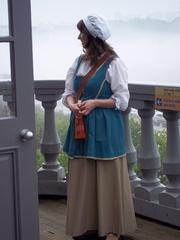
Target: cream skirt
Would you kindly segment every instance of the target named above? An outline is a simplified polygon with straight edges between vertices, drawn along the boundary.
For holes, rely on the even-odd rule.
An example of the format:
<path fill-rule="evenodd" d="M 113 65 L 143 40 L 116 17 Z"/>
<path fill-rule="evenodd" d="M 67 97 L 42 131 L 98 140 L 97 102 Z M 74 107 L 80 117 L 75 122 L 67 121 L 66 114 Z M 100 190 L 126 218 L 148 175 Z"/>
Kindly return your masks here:
<path fill-rule="evenodd" d="M 124 157 L 113 160 L 103 160 L 81 159 L 73 159 L 69 160 L 68 189 L 67 214 L 66 234 L 73 236 L 77 236 L 81 235 L 87 231 L 94 230 L 98 231 L 99 236 L 103 236 L 110 232 L 114 232 L 120 235 L 135 231 L 136 227 L 136 223 L 130 186 L 127 167 L 127 159 Z"/>

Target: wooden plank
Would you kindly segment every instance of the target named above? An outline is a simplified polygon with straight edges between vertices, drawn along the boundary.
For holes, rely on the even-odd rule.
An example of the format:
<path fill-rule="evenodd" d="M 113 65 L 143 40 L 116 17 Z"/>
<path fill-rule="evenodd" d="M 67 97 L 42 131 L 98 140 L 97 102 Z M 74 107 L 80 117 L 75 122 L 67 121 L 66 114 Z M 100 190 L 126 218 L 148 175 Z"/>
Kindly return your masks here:
<path fill-rule="evenodd" d="M 40 199 L 39 204 L 40 227 L 40 240 L 72 240 L 72 238 L 66 235 L 65 232 L 66 209 L 66 199 L 55 198 L 53 199 L 48 198 L 46 199 Z M 180 240 L 180 230 L 176 228 L 161 224 L 152 220 L 148 220 L 141 217 L 137 215 L 137 228 L 136 232 L 132 235 L 136 240 L 161 240 L 159 239 L 168 240 Z"/>

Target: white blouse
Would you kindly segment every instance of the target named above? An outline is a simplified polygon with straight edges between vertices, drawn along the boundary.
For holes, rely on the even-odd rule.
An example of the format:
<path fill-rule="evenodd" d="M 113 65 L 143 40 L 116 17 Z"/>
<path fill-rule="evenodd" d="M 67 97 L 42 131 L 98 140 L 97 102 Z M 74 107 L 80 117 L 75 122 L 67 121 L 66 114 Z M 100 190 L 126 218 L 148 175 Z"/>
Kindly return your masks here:
<path fill-rule="evenodd" d="M 107 82 L 109 82 L 111 86 L 111 89 L 113 93 L 111 97 L 115 100 L 116 108 L 123 111 L 127 109 L 129 100 L 128 79 L 127 69 L 125 65 L 121 59 L 120 58 L 116 58 L 111 61 L 111 62 L 107 70 L 105 79 L 106 78 Z M 66 100 L 67 96 L 71 95 L 75 95 L 75 93 L 73 87 L 73 81 L 76 68 L 78 62 L 78 58 L 77 58 L 69 69 L 67 73 L 65 86 L 65 90 L 62 96 L 62 102 L 67 106 Z M 90 69 L 89 61 L 83 61 L 80 65 L 80 66 L 76 74 L 80 76 L 84 76 Z"/>

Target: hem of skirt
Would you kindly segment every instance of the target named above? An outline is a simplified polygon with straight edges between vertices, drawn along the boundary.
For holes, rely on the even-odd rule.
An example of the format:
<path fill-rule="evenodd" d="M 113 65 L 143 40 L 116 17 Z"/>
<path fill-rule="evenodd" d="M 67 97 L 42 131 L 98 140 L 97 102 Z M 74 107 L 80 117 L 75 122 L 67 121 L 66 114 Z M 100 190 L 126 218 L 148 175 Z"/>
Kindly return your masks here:
<path fill-rule="evenodd" d="M 113 160 L 126 156 L 126 153 L 124 153 L 124 154 L 116 156 L 117 157 L 112 157 L 106 158 L 108 157 L 104 158 L 100 157 L 86 156 L 75 155 L 73 156 L 69 156 L 70 159 L 77 158 L 82 158 L 80 159 L 85 158 L 97 160 Z"/>
<path fill-rule="evenodd" d="M 77 231 L 70 231 L 69 229 L 67 230 L 66 228 L 66 235 L 73 237 L 80 236 L 84 234 L 85 232 L 89 231 L 93 231 L 94 229 L 83 230 Z M 133 235 L 137 229 L 137 226 L 136 226 L 130 230 L 126 231 L 127 230 L 121 230 L 116 232 L 116 234 L 120 237 L 121 235 L 125 235 L 130 236 L 128 235 Z M 106 236 L 108 232 L 112 232 L 110 230 L 105 232 L 106 231 L 94 230 L 97 231 L 99 237 L 104 237 Z"/>

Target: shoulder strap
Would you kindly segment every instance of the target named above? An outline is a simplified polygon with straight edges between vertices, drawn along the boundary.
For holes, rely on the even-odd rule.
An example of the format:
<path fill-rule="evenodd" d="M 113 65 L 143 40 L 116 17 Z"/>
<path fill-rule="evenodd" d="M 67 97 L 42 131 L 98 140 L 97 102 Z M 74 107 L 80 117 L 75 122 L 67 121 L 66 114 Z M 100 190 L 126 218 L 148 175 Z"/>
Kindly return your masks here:
<path fill-rule="evenodd" d="M 104 85 L 106 81 L 106 79 L 105 77 L 101 84 L 97 94 L 95 98 L 95 99 L 99 99 L 98 98 L 100 95 Z M 107 62 L 107 64 L 110 64 L 113 59 L 113 57 L 110 57 Z"/>
<path fill-rule="evenodd" d="M 82 94 L 82 93 L 84 90 L 90 77 L 94 74 L 97 69 L 107 61 L 108 57 L 106 54 L 104 55 L 100 58 L 100 59 L 92 68 L 83 78 L 80 83 L 80 85 L 76 95 L 77 100 L 79 99 Z"/>

